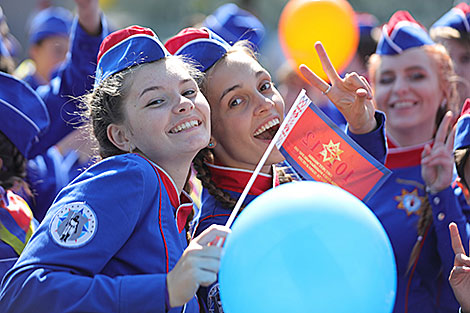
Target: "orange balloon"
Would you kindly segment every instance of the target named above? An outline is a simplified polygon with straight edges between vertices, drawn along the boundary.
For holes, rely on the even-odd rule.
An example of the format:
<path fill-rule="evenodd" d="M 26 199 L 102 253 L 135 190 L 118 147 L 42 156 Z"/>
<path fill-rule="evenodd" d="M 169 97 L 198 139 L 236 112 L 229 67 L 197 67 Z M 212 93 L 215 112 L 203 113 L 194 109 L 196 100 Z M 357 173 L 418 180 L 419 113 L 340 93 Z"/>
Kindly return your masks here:
<path fill-rule="evenodd" d="M 327 76 L 324 72 L 314 46 L 317 41 L 321 41 L 335 69 L 339 72 L 346 67 L 353 57 L 357 49 L 359 38 L 359 33 L 355 18 L 354 11 L 350 5 L 346 0 L 290 0 L 282 11 L 279 22 L 279 37 L 282 49 L 287 57 L 295 62 L 294 66 L 300 74 L 297 67 L 301 64 L 305 64 L 320 77 L 327 80 Z"/>

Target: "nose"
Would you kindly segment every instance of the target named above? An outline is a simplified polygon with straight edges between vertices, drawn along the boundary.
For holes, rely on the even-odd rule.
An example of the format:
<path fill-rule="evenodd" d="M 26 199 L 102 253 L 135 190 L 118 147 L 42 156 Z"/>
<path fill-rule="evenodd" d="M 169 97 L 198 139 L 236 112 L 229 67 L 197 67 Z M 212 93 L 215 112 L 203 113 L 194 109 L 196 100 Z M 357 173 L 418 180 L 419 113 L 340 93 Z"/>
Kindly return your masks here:
<path fill-rule="evenodd" d="M 180 96 L 179 99 L 179 103 L 176 105 L 175 106 L 173 111 L 178 114 L 185 113 L 187 113 L 191 111 L 195 108 L 193 101 L 192 101 L 186 97 L 182 96 Z"/>
<path fill-rule="evenodd" d="M 256 115 L 261 115 L 264 113 L 269 111 L 275 105 L 274 101 L 270 98 L 263 95 L 258 95 L 255 100 L 256 102 L 255 106 L 256 105 L 254 113 Z"/>
<path fill-rule="evenodd" d="M 406 94 L 409 90 L 409 84 L 405 79 L 401 77 L 397 77 L 394 83 L 393 87 L 393 91 L 397 93 L 398 95 L 402 95 Z"/>

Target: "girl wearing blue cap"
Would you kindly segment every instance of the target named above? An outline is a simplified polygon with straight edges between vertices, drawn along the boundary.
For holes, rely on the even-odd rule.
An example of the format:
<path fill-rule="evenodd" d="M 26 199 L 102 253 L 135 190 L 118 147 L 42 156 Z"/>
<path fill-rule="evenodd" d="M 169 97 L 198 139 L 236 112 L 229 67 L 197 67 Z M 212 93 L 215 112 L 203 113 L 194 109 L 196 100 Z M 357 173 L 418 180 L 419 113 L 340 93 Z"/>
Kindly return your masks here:
<path fill-rule="evenodd" d="M 210 120 L 209 107 L 191 74 L 197 72 L 178 58 L 171 57 L 152 31 L 138 26 L 132 26 L 109 35 L 103 42 L 99 53 L 94 91 L 86 97 L 92 130 L 98 142 L 100 155 L 104 159 L 91 167 L 62 190 L 14 267 L 5 277 L 0 296 L 0 311 L 6 312 L 198 312 L 199 308 L 195 294 L 200 285 L 207 285 L 216 280 L 221 249 L 210 243 L 229 233 L 222 227 L 212 227 L 191 242 L 187 248 L 185 226 L 193 206 L 183 190 L 192 159 L 200 149 L 208 144 L 210 136 Z"/>
<path fill-rule="evenodd" d="M 251 49 L 240 42 L 231 47 L 225 41 L 209 30 L 189 28 L 182 31 L 165 44 L 170 52 L 189 57 L 196 61 L 206 73 L 201 89 L 211 105 L 212 137 L 207 149 L 202 150 L 193 162 L 203 185 L 201 212 L 196 221 L 194 235 L 199 234 L 211 224 L 225 225 L 236 202 L 263 154 L 268 146 L 284 117 L 284 102 L 282 97 L 274 86 L 270 75 L 256 59 Z M 348 133 L 377 158 L 384 160 L 385 154 L 385 139 L 383 131 L 383 114 L 375 112 L 367 82 L 357 75 L 349 75 L 344 79 L 340 78 L 329 61 L 322 46 L 318 45 L 319 55 L 332 82 L 332 87 L 317 77 L 307 68 L 302 68 L 308 80 L 336 102 L 350 123 Z M 285 159 L 276 149 L 268 158 L 264 167 L 259 174 L 244 203 L 246 205 L 263 192 L 282 182 L 286 182 L 301 178 L 284 164 L 277 165 Z M 222 312 L 217 283 L 208 288 L 200 288 L 200 295 L 210 312 Z"/>
<path fill-rule="evenodd" d="M 26 165 L 31 145 L 40 137 L 49 124 L 49 118 L 45 105 L 37 94 L 25 83 L 9 75 L 0 72 L 0 210 L 0 280 L 15 262 L 38 225 L 25 199 L 32 198 L 32 191 L 26 180 Z"/>
<path fill-rule="evenodd" d="M 369 205 L 382 223 L 390 238 L 396 257 L 398 280 L 397 293 L 394 312 L 457 312 L 458 304 L 446 279 L 452 268 L 454 256 L 447 227 L 450 222 L 455 222 L 461 230 L 461 235 L 466 245 L 468 241 L 466 227 L 470 212 L 460 188 L 455 189 L 451 186 L 453 178 L 453 133 L 448 134 L 452 116 L 451 109 L 455 112 L 458 102 L 454 72 L 451 60 L 444 47 L 433 42 L 424 28 L 406 11 L 397 11 L 382 29 L 382 35 L 375 54 L 369 60 L 369 71 L 377 108 L 384 111 L 387 117 L 386 127 L 389 147 L 386 165 L 394 173 L 383 186 L 372 198 Z"/>

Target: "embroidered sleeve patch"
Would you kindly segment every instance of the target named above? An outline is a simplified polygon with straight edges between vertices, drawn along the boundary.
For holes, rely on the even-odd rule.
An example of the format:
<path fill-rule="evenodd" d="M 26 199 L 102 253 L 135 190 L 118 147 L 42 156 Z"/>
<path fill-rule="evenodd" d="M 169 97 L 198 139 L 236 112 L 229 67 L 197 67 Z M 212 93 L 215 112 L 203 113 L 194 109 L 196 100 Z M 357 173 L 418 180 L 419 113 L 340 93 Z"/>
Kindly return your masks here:
<path fill-rule="evenodd" d="M 54 216 L 50 224 L 50 233 L 54 241 L 61 246 L 71 248 L 76 248 L 84 245 L 90 241 L 94 235 L 97 229 L 97 219 L 95 214 L 89 206 L 82 202 L 76 202 L 72 203 L 69 203 L 63 206 Z"/>

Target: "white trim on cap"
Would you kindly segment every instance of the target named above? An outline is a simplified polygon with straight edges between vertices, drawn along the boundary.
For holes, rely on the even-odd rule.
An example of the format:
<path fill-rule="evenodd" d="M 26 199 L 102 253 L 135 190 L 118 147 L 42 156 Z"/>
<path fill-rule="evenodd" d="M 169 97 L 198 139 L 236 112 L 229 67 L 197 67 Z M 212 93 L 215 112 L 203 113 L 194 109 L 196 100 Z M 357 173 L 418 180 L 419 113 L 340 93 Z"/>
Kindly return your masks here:
<path fill-rule="evenodd" d="M 470 24 L 465 13 L 460 9 L 454 7 L 450 10 L 452 11 L 461 18 L 463 23 L 465 27 L 467 32 L 470 32 Z"/>
<path fill-rule="evenodd" d="M 401 53 L 403 50 L 389 37 L 388 33 L 388 29 L 387 25 L 384 25 L 382 29 L 382 36 L 384 39 L 397 53 Z"/>
<path fill-rule="evenodd" d="M 98 63 L 97 66 L 98 68 L 100 65 L 101 61 L 110 51 L 132 39 L 137 37 L 141 37 L 150 39 L 154 41 L 161 47 L 164 52 L 168 52 L 167 50 L 159 40 L 157 36 L 151 36 L 147 34 L 135 34 L 128 37 L 123 40 L 118 42 L 109 48 L 108 49 L 107 51 L 102 54 Z M 169 52 L 164 54 L 169 55 Z"/>
<path fill-rule="evenodd" d="M 4 105 L 12 110 L 22 117 L 28 122 L 36 129 L 37 133 L 40 133 L 41 131 L 39 127 L 38 127 L 36 123 L 20 110 L 14 106 L 7 102 L 2 99 L 0 99 L 0 103 L 4 104 Z"/>

